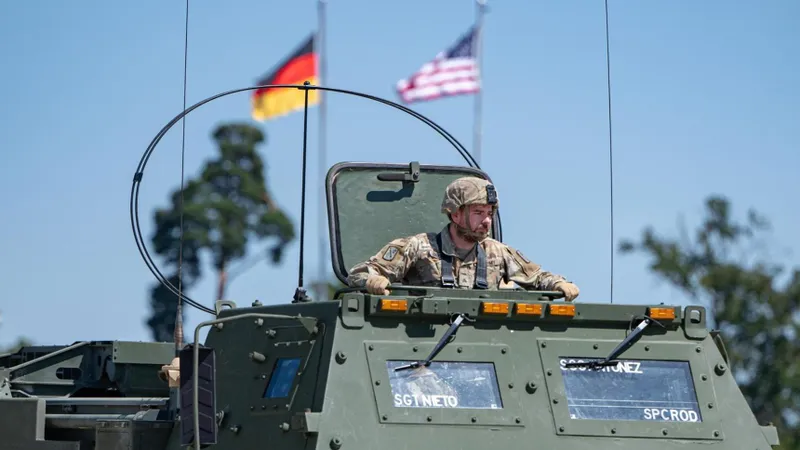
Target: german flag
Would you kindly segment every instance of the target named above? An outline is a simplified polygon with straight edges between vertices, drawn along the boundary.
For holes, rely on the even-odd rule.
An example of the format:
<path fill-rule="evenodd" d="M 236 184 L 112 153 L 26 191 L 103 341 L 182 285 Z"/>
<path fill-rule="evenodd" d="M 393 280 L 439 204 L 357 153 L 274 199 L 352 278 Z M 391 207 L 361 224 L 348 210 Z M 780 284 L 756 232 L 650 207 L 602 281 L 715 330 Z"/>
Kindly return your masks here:
<path fill-rule="evenodd" d="M 314 50 L 315 34 L 311 34 L 300 46 L 273 71 L 259 80 L 257 85 L 278 84 L 293 84 L 302 85 L 306 80 L 315 85 L 318 84 L 317 65 L 317 56 Z M 264 88 L 254 91 L 251 101 L 252 105 L 252 116 L 254 120 L 262 121 L 285 115 L 295 111 L 303 109 L 305 102 L 305 91 L 291 88 Z M 316 105 L 319 101 L 319 90 L 308 90 L 308 106 Z"/>

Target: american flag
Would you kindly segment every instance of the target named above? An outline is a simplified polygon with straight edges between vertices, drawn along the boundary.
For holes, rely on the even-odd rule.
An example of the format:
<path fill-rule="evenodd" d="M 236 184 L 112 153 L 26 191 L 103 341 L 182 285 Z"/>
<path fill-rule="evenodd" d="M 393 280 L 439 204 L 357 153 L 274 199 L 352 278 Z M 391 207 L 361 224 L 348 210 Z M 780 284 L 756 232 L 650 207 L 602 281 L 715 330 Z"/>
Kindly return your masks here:
<path fill-rule="evenodd" d="M 447 96 L 466 94 L 478 92 L 480 88 L 480 82 L 479 71 L 474 44 L 478 35 L 477 27 L 473 27 L 462 36 L 453 46 L 440 53 L 432 60 L 426 63 L 415 73 L 410 77 L 397 82 L 397 92 L 405 103 L 429 100 Z"/>

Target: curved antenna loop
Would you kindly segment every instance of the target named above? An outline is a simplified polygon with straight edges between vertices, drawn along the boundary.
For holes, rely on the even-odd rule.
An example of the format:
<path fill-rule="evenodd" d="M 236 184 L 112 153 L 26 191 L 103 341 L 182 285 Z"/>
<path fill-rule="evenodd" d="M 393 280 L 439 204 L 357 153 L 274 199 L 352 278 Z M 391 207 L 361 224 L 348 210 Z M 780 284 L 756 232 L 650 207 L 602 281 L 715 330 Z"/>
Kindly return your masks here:
<path fill-rule="evenodd" d="M 417 112 L 395 102 L 371 95 L 350 90 L 318 86 L 307 84 L 302 85 L 288 84 L 275 84 L 261 85 L 239 88 L 219 93 L 200 101 L 185 109 L 171 120 L 160 130 L 150 143 L 142 156 L 134 174 L 130 200 L 130 211 L 131 225 L 138 249 L 146 264 L 158 281 L 185 303 L 202 311 L 215 315 L 216 311 L 193 300 L 184 294 L 181 289 L 176 288 L 161 272 L 156 265 L 146 247 L 142 235 L 139 217 L 139 189 L 146 165 L 155 148 L 164 136 L 175 124 L 197 108 L 222 97 L 243 92 L 264 89 L 279 89 L 283 88 L 304 90 L 307 97 L 308 90 L 321 90 L 360 97 L 390 106 L 406 113 L 418 119 L 432 128 L 453 146 L 471 167 L 480 169 L 478 163 L 462 144 L 448 132 L 430 119 Z M 304 126 L 304 154 L 307 130 Z M 308 106 L 306 101 L 303 114 L 307 115 Z M 498 227 L 502 230 L 498 214 Z"/>

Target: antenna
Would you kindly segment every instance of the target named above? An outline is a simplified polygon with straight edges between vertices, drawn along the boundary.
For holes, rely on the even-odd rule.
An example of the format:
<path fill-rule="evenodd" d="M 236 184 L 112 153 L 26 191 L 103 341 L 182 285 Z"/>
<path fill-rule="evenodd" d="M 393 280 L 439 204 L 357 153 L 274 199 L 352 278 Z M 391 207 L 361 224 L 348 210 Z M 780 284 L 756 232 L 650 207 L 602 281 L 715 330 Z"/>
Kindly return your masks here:
<path fill-rule="evenodd" d="M 183 343 L 182 306 L 182 274 L 184 231 L 184 178 L 185 156 L 185 116 L 181 119 L 182 125 L 181 162 L 181 179 L 180 202 L 179 206 L 180 214 L 180 238 L 178 268 L 178 288 L 179 294 L 177 297 L 176 318 L 174 332 L 175 349 L 177 355 Z M 187 71 L 188 49 L 188 28 L 189 0 L 186 0 L 185 21 L 184 52 L 183 100 L 183 109 L 186 110 L 187 88 Z"/>
<path fill-rule="evenodd" d="M 613 202 L 613 148 L 612 144 L 611 91 L 610 66 L 610 52 L 608 14 L 608 0 L 605 0 L 605 26 L 606 42 L 607 76 L 608 112 L 609 144 L 609 160 L 610 182 L 610 272 L 610 303 L 613 303 L 614 252 L 614 225 Z"/>
<path fill-rule="evenodd" d="M 298 285 L 292 303 L 307 302 L 312 300 L 306 295 L 306 290 L 303 286 L 304 241 L 304 235 L 306 188 L 306 172 L 307 150 L 307 130 L 308 108 L 308 97 L 310 82 L 305 80 L 302 90 L 304 91 L 303 132 L 302 169 L 301 196 L 300 241 L 298 271 Z"/>
<path fill-rule="evenodd" d="M 464 146 L 452 135 L 430 119 L 411 109 L 395 102 L 371 95 L 349 90 L 318 86 L 312 86 L 306 81 L 304 85 L 288 84 L 267 84 L 234 89 L 218 93 L 202 100 L 186 108 L 167 123 L 154 137 L 142 155 L 133 177 L 130 198 L 130 213 L 131 227 L 138 250 L 148 268 L 158 281 L 172 293 L 180 297 L 188 305 L 215 316 L 217 311 L 201 304 L 185 295 L 166 278 L 154 262 L 148 250 L 142 233 L 139 212 L 139 192 L 145 169 L 150 157 L 165 134 L 188 114 L 206 104 L 222 97 L 243 92 L 264 89 L 297 89 L 305 91 L 310 89 L 352 95 L 389 106 L 412 116 L 430 127 L 448 142 L 459 153 L 469 166 L 480 169 L 480 165 Z M 306 91 L 304 124 L 303 155 L 303 201 L 301 213 L 301 258 L 300 267 L 302 268 L 302 262 L 304 238 L 305 184 L 307 145 L 307 121 L 308 99 Z M 295 295 L 295 301 L 311 301 L 305 294 L 305 290 L 302 286 L 302 269 L 299 275 L 299 285 Z M 498 215 L 498 228 L 502 237 L 502 226 Z"/>

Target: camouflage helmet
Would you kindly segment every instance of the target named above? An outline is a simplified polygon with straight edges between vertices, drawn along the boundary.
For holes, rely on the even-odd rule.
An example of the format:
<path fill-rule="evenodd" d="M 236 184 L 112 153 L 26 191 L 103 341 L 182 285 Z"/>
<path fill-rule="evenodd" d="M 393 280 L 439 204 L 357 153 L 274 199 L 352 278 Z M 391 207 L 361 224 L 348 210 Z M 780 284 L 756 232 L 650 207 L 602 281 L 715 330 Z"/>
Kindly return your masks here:
<path fill-rule="evenodd" d="M 496 211 L 499 204 L 497 194 L 493 185 L 487 180 L 476 177 L 462 177 L 450 183 L 445 190 L 444 196 L 441 208 L 442 213 L 450 215 L 461 207 L 474 204 L 487 205 L 492 205 Z"/>

